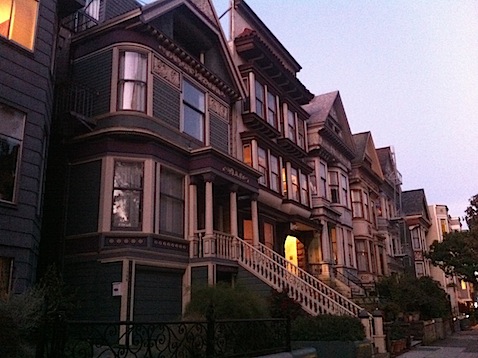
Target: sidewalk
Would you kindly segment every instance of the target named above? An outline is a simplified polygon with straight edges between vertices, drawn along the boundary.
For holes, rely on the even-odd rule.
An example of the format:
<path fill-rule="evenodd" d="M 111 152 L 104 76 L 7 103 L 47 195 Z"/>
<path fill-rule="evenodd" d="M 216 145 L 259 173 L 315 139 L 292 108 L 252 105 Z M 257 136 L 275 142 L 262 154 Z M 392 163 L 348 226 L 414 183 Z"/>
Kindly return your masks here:
<path fill-rule="evenodd" d="M 400 358 L 478 358 L 478 325 L 476 325 L 469 330 L 455 333 L 443 340 L 439 340 L 428 346 L 416 346 L 409 351 L 398 356 Z"/>

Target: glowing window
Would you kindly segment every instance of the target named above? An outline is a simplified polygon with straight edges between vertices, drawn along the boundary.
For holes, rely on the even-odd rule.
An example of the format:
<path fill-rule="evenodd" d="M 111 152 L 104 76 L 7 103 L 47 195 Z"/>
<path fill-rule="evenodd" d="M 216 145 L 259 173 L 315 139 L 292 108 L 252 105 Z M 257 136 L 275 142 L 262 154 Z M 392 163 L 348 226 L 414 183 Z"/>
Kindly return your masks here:
<path fill-rule="evenodd" d="M 9 39 L 17 43 L 30 50 L 32 50 L 34 45 L 35 32 L 37 20 L 39 2 L 36 0 L 2 0 L 0 3 L 0 35 Z"/>

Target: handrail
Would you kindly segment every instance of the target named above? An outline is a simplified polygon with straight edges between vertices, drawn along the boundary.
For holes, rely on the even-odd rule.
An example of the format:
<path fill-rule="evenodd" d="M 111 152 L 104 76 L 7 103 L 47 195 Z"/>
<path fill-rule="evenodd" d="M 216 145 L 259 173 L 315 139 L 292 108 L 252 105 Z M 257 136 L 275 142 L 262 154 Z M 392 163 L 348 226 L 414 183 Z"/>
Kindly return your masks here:
<path fill-rule="evenodd" d="M 339 268 L 334 267 L 333 269 L 334 275 L 337 279 L 345 284 L 351 288 L 351 284 L 352 284 L 358 288 L 365 296 L 367 292 L 365 288 L 361 283 L 356 281 L 347 275 L 350 273 L 346 270 L 347 274 L 344 274 L 337 269 Z M 353 289 L 352 292 L 353 294 Z"/>
<path fill-rule="evenodd" d="M 301 304 L 304 310 L 313 315 L 323 314 L 348 315 L 357 317 L 364 309 L 349 299 L 325 284 L 307 272 L 267 247 L 260 243 L 257 248 L 239 238 L 235 238 L 239 245 L 239 256 L 237 260 L 245 269 L 254 274 L 272 287 L 278 290 L 287 290 L 289 296 Z"/>
<path fill-rule="evenodd" d="M 192 256 L 200 258 L 207 257 L 215 257 L 237 261 L 241 266 L 273 288 L 279 291 L 287 291 L 289 296 L 300 304 L 305 311 L 312 315 L 326 314 L 341 315 L 347 315 L 357 317 L 365 310 L 349 299 L 282 256 L 260 243 L 255 247 L 239 237 L 215 231 L 212 235 L 206 235 L 204 230 L 196 232 L 193 242 Z"/>

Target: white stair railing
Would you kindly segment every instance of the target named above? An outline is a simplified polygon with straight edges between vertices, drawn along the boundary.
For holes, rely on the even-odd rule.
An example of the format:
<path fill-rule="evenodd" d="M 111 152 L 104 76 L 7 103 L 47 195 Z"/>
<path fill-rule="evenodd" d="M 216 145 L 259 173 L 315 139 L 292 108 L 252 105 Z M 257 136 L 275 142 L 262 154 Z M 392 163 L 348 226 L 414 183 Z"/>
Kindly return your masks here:
<path fill-rule="evenodd" d="M 207 237 L 202 229 L 197 232 L 193 242 L 192 257 L 214 257 L 236 261 L 244 268 L 273 288 L 279 291 L 287 291 L 289 296 L 301 304 L 302 308 L 311 315 L 325 314 L 358 316 L 364 309 L 326 284 L 264 245 L 260 243 L 256 247 L 237 237 L 215 231 L 212 237 Z"/>
<path fill-rule="evenodd" d="M 247 270 L 275 289 L 281 291 L 286 290 L 289 296 L 301 304 L 304 310 L 313 315 L 323 314 L 346 315 L 357 317 L 364 309 L 338 292 L 267 247 L 260 243 L 257 248 L 238 238 L 234 238 L 237 248 L 230 251 L 238 254 L 235 259 Z"/>

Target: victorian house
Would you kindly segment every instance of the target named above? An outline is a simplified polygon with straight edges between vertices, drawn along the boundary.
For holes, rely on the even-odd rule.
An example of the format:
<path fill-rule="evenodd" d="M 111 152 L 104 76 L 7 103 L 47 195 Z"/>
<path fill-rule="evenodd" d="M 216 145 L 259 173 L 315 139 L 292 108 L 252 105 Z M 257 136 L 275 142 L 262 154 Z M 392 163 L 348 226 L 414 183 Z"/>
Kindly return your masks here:
<path fill-rule="evenodd" d="M 426 197 L 423 189 L 402 191 L 402 208 L 405 221 L 406 224 L 410 233 L 411 244 L 406 249 L 406 253 L 412 258 L 411 263 L 411 272 L 415 274 L 417 277 L 430 276 L 430 262 L 424 255 L 428 250 L 426 239 L 427 234 L 430 228 L 431 224 Z"/>
<path fill-rule="evenodd" d="M 296 77 L 300 66 L 248 6 L 242 1 L 235 1 L 231 10 L 232 30 L 229 48 L 210 0 L 161 0 L 142 6 L 131 0 L 91 2 L 62 23 L 63 42 L 57 53 L 62 62 L 57 90 L 53 150 L 49 166 L 52 190 L 48 201 L 50 225 L 46 234 L 48 246 L 55 249 L 66 281 L 76 288 L 82 302 L 82 319 L 109 320 L 162 320 L 179 318 L 197 285 L 213 285 L 221 281 L 231 284 L 242 283 L 261 292 L 286 289 L 311 314 L 325 313 L 357 315 L 362 309 L 309 273 L 318 260 L 324 230 L 321 221 L 311 216 L 309 176 L 315 170 L 307 162 L 307 112 L 301 107 L 314 97 Z"/>
<path fill-rule="evenodd" d="M 380 193 L 380 189 L 384 181 L 384 177 L 372 137 L 371 132 L 364 132 L 353 135 L 356 149 L 356 154 L 352 162 L 352 172 L 350 176 L 350 186 L 355 246 L 358 273 L 363 285 L 371 288 L 376 280 L 383 275 L 387 275 L 388 271 L 386 263 L 386 238 L 379 233 L 377 214 L 377 207 L 381 201 Z"/>
<path fill-rule="evenodd" d="M 384 238 L 386 245 L 386 254 L 387 274 L 401 273 L 405 273 L 405 263 L 410 262 L 410 257 L 405 257 L 406 253 L 405 248 L 408 242 L 406 232 L 408 229 L 405 224 L 402 214 L 401 205 L 401 190 L 402 178 L 400 173 L 397 168 L 395 153 L 392 147 L 384 147 L 376 149 L 384 179 L 380 189 L 379 198 L 376 204 L 376 208 L 378 235 Z"/>
<path fill-rule="evenodd" d="M 317 244 L 319 249 L 311 261 L 314 274 L 326 281 L 333 282 L 334 285 L 348 296 L 361 295 L 365 293 L 360 280 L 357 276 L 356 256 L 353 235 L 352 210 L 350 198 L 349 178 L 356 149 L 339 91 L 318 95 L 308 104 L 303 107 L 311 115 L 307 121 L 308 153 L 308 163 L 313 169 L 310 179 L 311 185 L 311 200 L 312 218 L 319 220 L 322 226 L 320 240 Z"/>
<path fill-rule="evenodd" d="M 40 242 L 43 211 L 44 182 L 46 159 L 51 131 L 51 120 L 53 109 L 53 96 L 55 72 L 56 67 L 53 59 L 57 43 L 57 21 L 81 6 L 76 1 L 34 0 L 13 1 L 0 1 L 0 194 L 0 298 L 11 293 L 21 293 L 31 288 L 36 279 L 40 252 Z"/>

